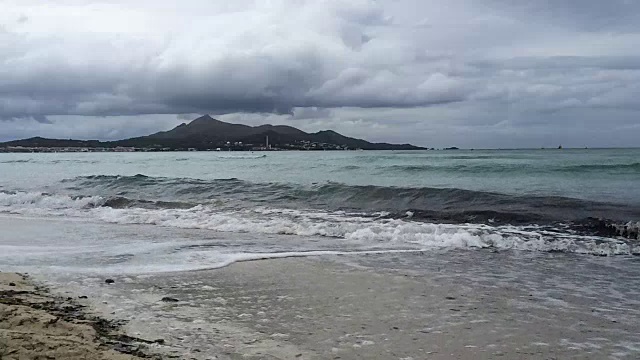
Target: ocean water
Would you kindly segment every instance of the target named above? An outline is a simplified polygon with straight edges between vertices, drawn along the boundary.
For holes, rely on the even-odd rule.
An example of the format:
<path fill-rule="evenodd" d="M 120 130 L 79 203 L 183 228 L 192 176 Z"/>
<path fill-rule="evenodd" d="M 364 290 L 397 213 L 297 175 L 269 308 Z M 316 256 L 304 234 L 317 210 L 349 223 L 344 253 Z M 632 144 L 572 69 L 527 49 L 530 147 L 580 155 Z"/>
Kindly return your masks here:
<path fill-rule="evenodd" d="M 252 350 L 282 358 L 293 358 L 311 348 L 313 354 L 299 358 L 379 358 L 384 351 L 394 351 L 398 358 L 423 358 L 423 350 L 447 338 L 442 354 L 469 352 L 490 356 L 545 358 L 637 359 L 640 352 L 640 238 L 640 149 L 526 150 L 391 152 L 245 152 L 0 154 L 0 271 L 28 272 L 62 296 L 89 296 L 81 302 L 99 315 L 125 321 L 126 333 L 146 339 L 165 338 L 163 349 L 181 358 L 239 358 Z M 305 260 L 254 262 L 258 260 L 302 256 Z M 181 299 L 175 306 L 160 301 L 165 295 Z M 104 284 L 107 277 L 116 279 L 113 285 Z"/>
<path fill-rule="evenodd" d="M 224 152 L 0 154 L 0 222 L 4 239 L 0 242 L 0 263 L 18 270 L 38 271 L 146 273 L 217 268 L 238 261 L 276 257 L 407 252 L 478 251 L 514 251 L 627 257 L 640 254 L 638 231 L 640 220 L 640 149 L 583 149 L 579 150 L 511 150 L 395 152 Z"/>

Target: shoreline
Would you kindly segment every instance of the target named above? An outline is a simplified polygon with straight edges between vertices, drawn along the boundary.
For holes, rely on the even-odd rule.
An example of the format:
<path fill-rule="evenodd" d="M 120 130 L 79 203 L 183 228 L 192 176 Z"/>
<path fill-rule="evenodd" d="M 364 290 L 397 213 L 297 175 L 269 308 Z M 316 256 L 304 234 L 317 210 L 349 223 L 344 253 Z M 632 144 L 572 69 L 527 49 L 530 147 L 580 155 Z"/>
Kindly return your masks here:
<path fill-rule="evenodd" d="M 90 291 L 92 311 L 104 317 L 117 317 L 125 322 L 122 328 L 126 333 L 148 339 L 162 337 L 180 358 L 191 359 L 396 359 L 491 359 L 500 358 L 545 359 L 555 358 L 570 359 L 631 359 L 640 353 L 640 342 L 635 341 L 640 329 L 634 319 L 637 312 L 620 303 L 590 303 L 588 290 L 583 295 L 572 291 L 557 293 L 558 287 L 583 281 L 567 277 L 569 283 L 520 282 L 517 278 L 504 283 L 503 276 L 474 278 L 468 262 L 456 263 L 470 254 L 462 254 L 452 263 L 435 263 L 440 258 L 406 254 L 351 257 L 352 263 L 336 262 L 337 257 L 274 259 L 236 263 L 220 269 L 140 275 L 112 275 L 114 283 L 108 285 L 96 277 L 53 289 L 63 291 Z M 400 265 L 411 258 L 433 262 L 425 266 L 435 269 L 430 275 L 407 269 L 370 266 L 390 261 Z M 480 258 L 490 263 L 495 259 L 503 260 L 503 254 L 482 254 Z M 560 256 L 549 255 L 550 260 L 541 260 L 541 265 L 567 260 Z M 518 255 L 510 266 L 518 267 Z"/>
<path fill-rule="evenodd" d="M 118 360 L 146 358 L 211 359 L 406 359 L 552 359 L 633 359 L 640 353 L 637 301 L 633 299 L 634 289 L 623 297 L 610 277 L 634 279 L 635 271 L 611 273 L 609 264 L 561 255 L 505 254 L 482 252 L 447 252 L 440 254 L 375 254 L 355 256 L 274 259 L 240 262 L 219 269 L 141 274 L 107 272 L 92 275 L 39 273 L 27 277 L 0 271 L 0 354 L 9 359 L 29 358 L 57 350 L 53 358 Z M 594 299 L 593 288 L 585 286 L 587 278 L 596 282 L 592 286 L 612 285 L 610 299 Z M 572 262 L 580 268 L 589 264 L 596 266 L 577 274 L 563 270 L 566 262 Z M 558 266 L 560 271 L 547 272 Z"/>
<path fill-rule="evenodd" d="M 85 310 L 86 306 L 80 304 L 73 298 L 53 295 L 46 286 L 41 286 L 27 275 L 16 273 L 0 272 L 0 359 L 44 358 L 59 359 L 101 359 L 105 360 L 158 359 L 167 358 L 154 353 L 150 348 L 151 344 L 161 344 L 164 340 L 150 341 L 128 336 L 121 332 L 121 325 L 118 321 L 108 320 L 91 315 Z"/>

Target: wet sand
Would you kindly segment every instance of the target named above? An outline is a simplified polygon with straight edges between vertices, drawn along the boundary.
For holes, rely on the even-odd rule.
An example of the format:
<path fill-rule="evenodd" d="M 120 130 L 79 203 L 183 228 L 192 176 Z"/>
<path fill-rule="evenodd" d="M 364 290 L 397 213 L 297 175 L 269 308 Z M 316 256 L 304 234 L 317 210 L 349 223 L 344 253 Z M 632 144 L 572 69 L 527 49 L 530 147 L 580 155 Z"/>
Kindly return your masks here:
<path fill-rule="evenodd" d="M 442 278 L 400 270 L 393 271 L 351 266 L 325 259 L 283 259 L 238 263 L 218 270 L 115 277 L 115 284 L 105 285 L 97 278 L 88 278 L 65 287 L 64 290 L 93 288 L 94 296 L 86 301 L 102 314 L 128 320 L 124 328 L 130 335 L 146 338 L 163 338 L 173 354 L 183 358 L 204 359 L 494 359 L 636 359 L 640 354 L 640 328 L 635 311 L 612 303 L 609 308 L 598 308 L 575 295 L 568 295 L 560 299 L 551 299 L 514 283 L 472 283 L 462 275 L 453 275 Z M 175 298 L 176 302 L 161 301 L 165 297 Z"/>
<path fill-rule="evenodd" d="M 61 298 L 52 295 L 44 288 L 35 285 L 28 277 L 13 273 L 0 273 L 0 359 L 86 359 L 121 360 L 147 358 L 157 358 L 150 353 L 143 350 L 144 344 L 140 344 L 118 332 L 115 324 L 87 315 L 79 305 L 70 298 Z"/>

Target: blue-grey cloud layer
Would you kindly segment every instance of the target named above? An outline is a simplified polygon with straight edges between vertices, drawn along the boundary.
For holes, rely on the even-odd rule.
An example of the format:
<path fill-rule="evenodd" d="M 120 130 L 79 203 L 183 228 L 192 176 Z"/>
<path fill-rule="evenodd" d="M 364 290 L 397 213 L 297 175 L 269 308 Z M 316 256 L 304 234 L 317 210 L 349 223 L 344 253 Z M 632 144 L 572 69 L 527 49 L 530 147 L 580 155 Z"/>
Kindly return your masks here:
<path fill-rule="evenodd" d="M 309 128 L 329 126 L 376 140 L 384 134 L 395 139 L 427 144 L 446 140 L 473 146 L 501 146 L 518 139 L 515 145 L 532 146 L 563 134 L 575 142 L 602 146 L 629 145 L 638 136 L 640 75 L 640 2 L 628 0 L 595 1 L 417 0 L 302 0 L 214 2 L 209 1 L 151 2 L 67 0 L 53 3 L 7 0 L 0 18 L 0 118 L 5 120 L 0 139 L 43 132 L 76 135 L 73 130 L 82 121 L 83 135 L 104 138 L 127 134 L 127 123 L 138 120 L 146 125 L 132 128 L 131 133 L 152 129 L 150 115 L 212 113 L 241 122 L 286 122 Z M 600 130 L 622 132 L 594 140 L 592 133 Z M 164 116 L 157 124 L 158 129 L 170 125 Z M 132 121 L 117 121 L 113 116 L 124 116 Z"/>

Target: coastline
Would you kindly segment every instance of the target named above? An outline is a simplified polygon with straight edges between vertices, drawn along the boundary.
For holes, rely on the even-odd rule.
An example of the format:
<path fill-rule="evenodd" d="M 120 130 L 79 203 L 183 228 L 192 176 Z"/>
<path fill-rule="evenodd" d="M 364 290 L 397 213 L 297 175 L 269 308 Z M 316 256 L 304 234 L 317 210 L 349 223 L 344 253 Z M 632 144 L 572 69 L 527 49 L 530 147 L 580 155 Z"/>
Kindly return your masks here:
<path fill-rule="evenodd" d="M 93 316 L 85 311 L 85 306 L 78 304 L 72 296 L 66 298 L 54 295 L 45 287 L 39 285 L 26 275 L 15 273 L 0 272 L 0 359 L 95 359 L 110 360 L 163 359 L 148 349 L 150 342 L 127 336 L 121 332 L 118 323 Z"/>
<path fill-rule="evenodd" d="M 605 305 L 588 302 L 588 298 L 572 291 L 549 294 L 559 285 L 550 283 L 521 284 L 516 281 L 504 281 L 503 275 L 479 281 L 469 263 L 452 263 L 429 275 L 407 269 L 371 267 L 373 263 L 392 262 L 399 264 L 415 255 L 402 254 L 383 256 L 270 259 L 236 263 L 220 269 L 139 275 L 111 274 L 114 284 L 105 284 L 102 276 L 52 287 L 52 292 L 76 294 L 82 292 L 92 294 L 86 301 L 92 312 L 103 318 L 123 319 L 122 332 L 145 339 L 162 338 L 166 349 L 180 359 L 430 359 L 493 359 L 497 358 L 546 359 L 556 358 L 569 359 L 632 359 L 640 353 L 640 344 L 634 341 L 640 333 L 635 310 L 616 303 Z M 506 255 L 488 253 L 480 256 L 489 263 Z M 427 267 L 441 267 L 433 262 L 438 257 L 426 257 Z M 458 259 L 472 255 L 447 253 Z M 546 264 L 553 265 L 555 257 Z"/>

